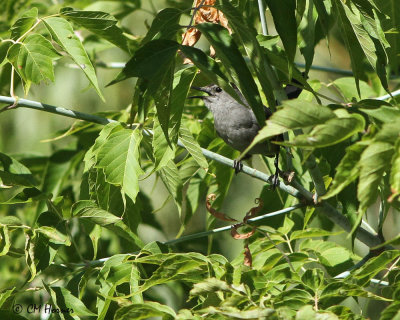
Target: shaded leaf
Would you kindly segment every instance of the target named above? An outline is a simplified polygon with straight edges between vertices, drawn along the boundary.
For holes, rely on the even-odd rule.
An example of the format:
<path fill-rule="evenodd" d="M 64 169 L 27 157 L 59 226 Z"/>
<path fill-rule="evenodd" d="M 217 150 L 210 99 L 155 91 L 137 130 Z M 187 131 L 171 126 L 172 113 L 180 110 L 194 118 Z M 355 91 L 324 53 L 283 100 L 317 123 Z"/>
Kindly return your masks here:
<path fill-rule="evenodd" d="M 102 100 L 105 100 L 99 88 L 95 70 L 80 40 L 75 34 L 73 29 L 70 23 L 64 19 L 59 17 L 50 17 L 43 20 L 54 41 L 58 43 L 71 57 L 78 67 L 82 70 L 97 93 Z"/>
<path fill-rule="evenodd" d="M 236 44 L 225 27 L 211 23 L 204 23 L 196 26 L 206 37 L 210 43 L 215 49 L 216 55 L 220 58 L 226 69 L 231 71 L 231 75 L 235 82 L 239 84 L 242 93 L 253 110 L 258 122 L 261 126 L 265 120 L 265 112 L 259 93 L 257 86 Z M 242 104 L 241 100 L 238 101 Z"/>
<path fill-rule="evenodd" d="M 123 34 L 123 31 L 116 25 L 118 21 L 114 17 L 107 13 L 98 11 L 87 11 L 67 10 L 63 10 L 60 14 L 62 17 L 67 18 L 97 35 L 106 40 L 114 44 L 118 47 L 126 51 L 129 51 L 128 47 L 127 40 Z"/>
<path fill-rule="evenodd" d="M 357 193 L 362 212 L 375 202 L 378 194 L 378 187 L 384 172 L 390 168 L 390 164 L 394 151 L 393 145 L 386 142 L 373 142 L 363 152 L 360 159 L 360 174 Z"/>

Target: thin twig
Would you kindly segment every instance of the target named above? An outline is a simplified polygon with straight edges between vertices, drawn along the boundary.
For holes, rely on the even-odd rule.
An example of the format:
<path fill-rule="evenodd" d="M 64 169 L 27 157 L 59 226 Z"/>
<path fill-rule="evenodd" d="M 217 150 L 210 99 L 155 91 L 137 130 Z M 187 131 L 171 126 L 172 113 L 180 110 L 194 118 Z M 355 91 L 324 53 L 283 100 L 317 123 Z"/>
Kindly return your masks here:
<path fill-rule="evenodd" d="M 180 238 L 162 242 L 163 245 L 171 246 L 191 240 L 197 239 L 205 237 L 219 233 L 231 230 L 234 225 L 230 225 L 223 227 L 188 235 L 180 237 Z M 304 207 L 301 203 L 296 205 L 280 210 L 255 217 L 247 220 L 247 223 L 252 223 L 266 219 L 275 216 L 287 213 L 299 208 Z M 72 266 L 79 267 L 91 266 L 101 264 L 107 261 L 111 257 L 106 257 L 108 258 L 104 258 L 96 260 L 88 261 L 85 263 L 75 263 L 67 264 Z M 140 252 L 134 252 L 136 253 L 131 253 L 131 255 L 136 255 Z"/>
<path fill-rule="evenodd" d="M 268 31 L 265 14 L 265 9 L 263 0 L 258 0 L 258 4 L 259 10 L 260 18 L 262 29 L 263 35 L 268 35 Z"/>

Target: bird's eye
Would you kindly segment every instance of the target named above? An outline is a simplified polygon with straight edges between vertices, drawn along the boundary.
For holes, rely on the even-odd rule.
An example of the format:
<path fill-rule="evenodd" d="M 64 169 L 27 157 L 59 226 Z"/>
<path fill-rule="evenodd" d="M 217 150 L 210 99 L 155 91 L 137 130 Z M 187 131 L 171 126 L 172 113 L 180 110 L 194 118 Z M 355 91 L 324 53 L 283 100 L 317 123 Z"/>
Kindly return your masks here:
<path fill-rule="evenodd" d="M 219 93 L 223 91 L 222 90 L 220 87 L 216 87 L 215 90 L 215 91 Z"/>

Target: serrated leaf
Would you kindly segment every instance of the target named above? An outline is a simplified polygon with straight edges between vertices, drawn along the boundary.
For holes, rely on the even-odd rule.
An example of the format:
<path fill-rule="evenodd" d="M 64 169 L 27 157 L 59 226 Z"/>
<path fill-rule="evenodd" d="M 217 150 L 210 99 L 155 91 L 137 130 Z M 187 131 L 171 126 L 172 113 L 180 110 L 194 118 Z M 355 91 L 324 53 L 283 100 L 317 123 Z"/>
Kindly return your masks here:
<path fill-rule="evenodd" d="M 330 119 L 323 124 L 315 126 L 310 133 L 297 136 L 294 140 L 284 143 L 284 145 L 303 147 L 311 147 L 320 148 L 329 146 L 340 142 L 351 137 L 355 134 L 364 130 L 365 122 L 363 117 L 354 113 L 350 118 L 336 118 Z"/>
<path fill-rule="evenodd" d="M 0 225 L 0 256 L 6 255 L 8 252 L 11 246 L 10 235 L 9 229 L 7 225 Z"/>
<path fill-rule="evenodd" d="M 52 227 L 47 226 L 43 226 L 37 229 L 36 228 L 36 232 L 40 233 L 46 236 L 52 243 L 59 244 L 67 246 L 71 246 L 71 242 L 68 236 L 62 233 L 56 229 Z"/>
<path fill-rule="evenodd" d="M 354 29 L 353 27 L 362 32 L 359 25 L 362 23 L 357 24 L 357 21 L 353 22 L 350 21 L 347 15 L 348 13 L 352 17 L 354 16 L 349 13 L 349 9 L 347 7 L 342 1 L 338 0 L 332 0 L 332 2 L 337 22 L 341 30 L 341 34 L 343 38 L 346 47 L 349 53 L 351 61 L 351 64 L 358 92 L 360 95 L 359 82 L 360 78 L 364 75 L 364 65 L 361 57 L 365 56 L 363 49 L 360 44 Z M 364 45 L 368 48 L 369 53 L 371 49 L 368 47 L 372 45 L 369 43 Z M 366 42 L 370 41 L 368 34 L 365 40 Z"/>
<path fill-rule="evenodd" d="M 390 66 L 393 73 L 398 74 L 399 72 L 400 60 L 399 62 L 400 40 L 399 34 L 400 26 L 400 8 L 398 4 L 397 0 L 375 0 L 375 3 L 382 13 L 386 15 L 386 19 L 382 19 L 381 23 L 387 40 L 391 46 L 387 50 L 389 57 Z"/>
<path fill-rule="evenodd" d="M 180 177 L 178 169 L 175 163 L 171 159 L 165 166 L 160 169 L 159 173 L 162 180 L 168 191 L 173 197 L 176 204 L 180 213 L 181 210 L 182 200 L 182 181 Z"/>
<path fill-rule="evenodd" d="M 143 247 L 143 244 L 136 234 L 133 233 L 124 223 L 121 218 L 110 213 L 100 208 L 96 205 L 94 201 L 80 201 L 75 203 L 71 210 L 72 210 L 71 215 L 90 221 L 95 224 L 99 225 L 108 229 L 115 233 L 117 235 L 127 240 L 137 248 Z"/>
<path fill-rule="evenodd" d="M 129 50 L 127 42 L 127 38 L 123 35 L 123 31 L 116 25 L 118 21 L 114 17 L 107 13 L 98 11 L 85 11 L 70 10 L 66 11 L 63 11 L 59 14 L 63 17 L 71 20 L 75 23 L 83 27 L 104 39 L 114 44 L 118 47 L 126 51 L 130 51 Z"/>
<path fill-rule="evenodd" d="M 327 193 L 320 198 L 322 199 L 327 199 L 338 194 L 339 193 L 359 176 L 360 166 L 359 162 L 361 157 L 362 152 L 367 148 L 367 144 L 360 142 L 362 143 L 357 143 L 346 148 L 346 154 L 341 161 L 336 169 L 336 173 L 333 181 Z"/>
<path fill-rule="evenodd" d="M 302 230 L 297 230 L 293 231 L 290 235 L 290 240 L 294 240 L 299 239 L 317 237 L 323 237 L 337 235 L 343 233 L 343 231 L 335 232 L 325 230 L 316 228 L 310 228 Z"/>
<path fill-rule="evenodd" d="M 178 138 L 179 129 L 181 124 L 182 114 L 188 92 L 193 81 L 193 80 L 197 73 L 197 69 L 194 67 L 181 70 L 175 73 L 174 77 L 173 88 L 171 95 L 170 106 L 170 119 L 169 123 L 170 131 L 169 136 L 170 134 L 171 141 L 176 142 Z"/>
<path fill-rule="evenodd" d="M 7 57 L 23 80 L 24 82 L 28 83 L 32 82 L 37 84 L 44 80 L 50 79 L 49 80 L 54 81 L 54 73 L 53 60 L 54 60 L 60 57 L 50 42 L 42 36 L 37 34 L 33 34 L 28 36 L 23 42 L 12 45 L 8 51 Z"/>
<path fill-rule="evenodd" d="M 146 44 L 135 52 L 134 56 L 130 59 L 124 68 L 120 73 L 109 85 L 113 84 L 131 77 L 138 77 L 147 80 L 147 92 L 153 99 L 155 103 L 157 111 L 157 116 L 167 141 L 169 141 L 169 135 L 168 131 L 171 105 L 170 97 L 172 89 L 175 58 L 179 45 L 177 42 L 161 39 L 151 41 Z"/>
<path fill-rule="evenodd" d="M 30 187 L 34 186 L 38 184 L 34 178 L 30 170 L 25 166 L 21 163 L 15 159 L 3 153 L 0 153 L 0 185 L 5 186 L 14 186 L 18 185 Z"/>
<path fill-rule="evenodd" d="M 146 303 L 134 303 L 130 305 L 119 308 L 115 314 L 114 320 L 135 319 L 139 319 L 160 318 L 168 320 L 176 319 L 176 314 L 173 309 L 165 305 L 161 304 L 157 302 L 149 301 L 144 302 Z"/>
<path fill-rule="evenodd" d="M 160 66 L 164 70 L 166 65 L 169 65 L 174 58 L 178 49 L 179 45 L 177 42 L 169 40 L 159 39 L 161 40 L 154 40 L 147 43 L 135 52 L 134 56 L 127 62 L 124 68 L 113 81 L 107 85 L 111 85 L 131 77 L 137 77 L 149 80 L 160 76 Z"/>
<path fill-rule="evenodd" d="M 396 141 L 395 150 L 392 160 L 391 172 L 390 177 L 390 185 L 392 194 L 391 196 L 392 198 L 397 197 L 400 193 L 400 138 Z"/>
<path fill-rule="evenodd" d="M 92 312 L 85 306 L 81 300 L 76 297 L 69 291 L 65 288 L 61 287 L 51 287 L 44 283 L 43 284 L 46 290 L 50 296 L 54 306 L 60 310 L 73 310 L 69 313 L 65 312 L 66 316 L 62 312 L 58 313 L 61 317 L 61 319 L 69 319 L 73 316 L 84 317 L 92 317 L 97 315 Z"/>
<path fill-rule="evenodd" d="M 141 43 L 143 45 L 151 40 L 158 39 L 162 39 L 175 40 L 177 32 L 182 28 L 179 24 L 180 18 L 182 14 L 182 11 L 172 8 L 166 8 L 158 12 L 153 21 L 149 30 L 146 35 L 143 39 Z"/>
<path fill-rule="evenodd" d="M 139 150 L 140 142 L 142 138 L 142 132 L 138 129 L 132 130 L 123 128 L 121 125 L 113 128 L 107 139 L 98 151 L 96 162 L 96 167 L 103 169 L 106 177 L 106 181 L 112 184 L 122 187 L 123 192 L 129 196 L 134 202 L 139 191 L 139 177 L 145 172 L 140 168 L 139 157 L 140 153 Z"/>
<path fill-rule="evenodd" d="M 229 21 L 231 26 L 235 32 L 240 38 L 246 52 L 255 71 L 268 102 L 268 106 L 275 106 L 275 99 L 272 86 L 266 72 L 266 64 L 270 63 L 266 57 L 257 39 L 257 31 L 243 19 L 243 14 L 227 0 L 223 0 L 221 6 L 218 6 L 223 12 L 226 17 Z"/>
<path fill-rule="evenodd" d="M 302 128 L 325 123 L 330 119 L 336 118 L 336 116 L 330 108 L 305 101 L 297 100 L 298 101 L 289 100 L 283 101 L 283 107 L 274 113 L 268 121 L 267 119 L 267 124 L 260 130 L 249 147 L 243 152 L 243 154 L 247 153 L 253 146 L 272 137 L 291 130 Z"/>
<path fill-rule="evenodd" d="M 374 257 L 369 260 L 361 267 L 355 271 L 352 275 L 355 279 L 360 280 L 361 283 L 368 283 L 370 279 L 371 279 L 377 274 L 381 271 L 386 269 L 387 265 L 398 257 L 400 256 L 400 251 L 396 250 L 388 250 L 375 257 Z"/>
<path fill-rule="evenodd" d="M 299 27 L 300 28 L 301 42 L 299 46 L 305 60 L 305 74 L 308 74 L 310 68 L 314 57 L 315 38 L 316 28 L 316 24 L 318 16 L 314 10 L 314 0 L 311 0 L 307 2 L 306 14 L 302 15 L 303 17 Z"/>
<path fill-rule="evenodd" d="M 35 7 L 22 14 L 20 18 L 12 25 L 10 29 L 11 33 L 11 39 L 16 40 L 27 32 L 36 22 L 38 18 L 38 9 Z"/>
<path fill-rule="evenodd" d="M 187 127 L 183 125 L 180 129 L 180 140 L 184 145 L 186 149 L 191 155 L 196 162 L 198 163 L 201 168 L 206 169 L 208 168 L 208 163 L 205 157 L 202 152 L 201 148 L 197 141 L 196 141 Z"/>
<path fill-rule="evenodd" d="M 159 122 L 158 118 L 155 118 L 153 125 L 153 138 L 152 142 L 153 152 L 155 162 L 154 164 L 156 172 L 166 165 L 170 160 L 174 159 L 175 155 L 175 147 L 170 146 L 164 134 Z"/>
<path fill-rule="evenodd" d="M 384 172 L 390 168 L 390 164 L 394 151 L 393 145 L 386 142 L 373 142 L 363 152 L 360 159 L 360 172 L 357 195 L 360 202 L 361 211 L 365 210 L 374 203 L 378 195 L 378 187 Z"/>
<path fill-rule="evenodd" d="M 284 0 L 279 2 L 272 0 L 267 0 L 267 3 L 273 17 L 275 26 L 278 33 L 279 34 L 286 52 L 290 64 L 293 63 L 297 48 L 297 33 L 293 30 L 297 30 L 296 15 L 296 0 Z M 282 17 L 286 17 L 283 20 Z"/>
<path fill-rule="evenodd" d="M 180 49 L 185 57 L 189 58 L 200 70 L 210 81 L 210 83 L 214 83 L 219 85 L 223 90 L 236 99 L 240 99 L 234 89 L 230 85 L 228 80 L 224 74 L 223 74 L 215 60 L 212 59 L 208 56 L 201 50 L 190 46 L 182 46 L 181 44 Z"/>
<path fill-rule="evenodd" d="M 334 86 L 338 89 L 341 94 L 348 102 L 353 102 L 355 98 L 357 101 L 358 95 L 358 89 L 361 98 L 365 99 L 374 96 L 375 94 L 374 90 L 364 81 L 359 81 L 359 88 L 355 85 L 353 77 L 343 77 L 336 79 L 332 82 Z"/>
<path fill-rule="evenodd" d="M 196 28 L 202 32 L 214 48 L 217 56 L 222 62 L 227 70 L 230 70 L 233 80 L 238 83 L 242 93 L 252 109 L 260 126 L 264 124 L 265 120 L 265 112 L 257 86 L 250 71 L 247 67 L 246 63 L 236 44 L 225 27 L 212 23 L 203 23 L 196 26 Z M 242 104 L 241 100 L 238 101 Z"/>
<path fill-rule="evenodd" d="M 98 85 L 97 77 L 93 66 L 80 40 L 75 34 L 73 29 L 70 23 L 66 20 L 62 18 L 58 17 L 50 17 L 43 20 L 44 23 L 51 35 L 54 41 L 55 41 L 70 55 L 73 60 L 84 73 L 92 86 L 96 91 L 100 98 L 104 101 L 104 98 L 102 94 Z"/>

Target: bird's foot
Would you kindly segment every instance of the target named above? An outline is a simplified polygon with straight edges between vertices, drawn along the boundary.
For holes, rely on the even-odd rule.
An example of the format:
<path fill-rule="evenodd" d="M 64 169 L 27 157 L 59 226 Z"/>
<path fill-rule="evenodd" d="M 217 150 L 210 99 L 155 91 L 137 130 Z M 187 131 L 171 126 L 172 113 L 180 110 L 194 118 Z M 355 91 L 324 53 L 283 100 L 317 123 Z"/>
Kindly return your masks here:
<path fill-rule="evenodd" d="M 236 176 L 239 172 L 241 172 L 243 168 L 243 165 L 241 161 L 239 160 L 234 160 L 233 168 L 234 168 Z"/>
<path fill-rule="evenodd" d="M 274 191 L 279 184 L 279 176 L 280 172 L 279 165 L 279 152 L 275 155 L 274 164 L 275 168 L 275 172 L 272 178 L 272 188 Z"/>
<path fill-rule="evenodd" d="M 272 188 L 274 191 L 279 184 L 280 183 L 279 178 L 280 171 L 279 168 L 276 168 L 276 170 L 273 176 L 272 177 Z"/>

